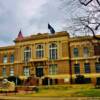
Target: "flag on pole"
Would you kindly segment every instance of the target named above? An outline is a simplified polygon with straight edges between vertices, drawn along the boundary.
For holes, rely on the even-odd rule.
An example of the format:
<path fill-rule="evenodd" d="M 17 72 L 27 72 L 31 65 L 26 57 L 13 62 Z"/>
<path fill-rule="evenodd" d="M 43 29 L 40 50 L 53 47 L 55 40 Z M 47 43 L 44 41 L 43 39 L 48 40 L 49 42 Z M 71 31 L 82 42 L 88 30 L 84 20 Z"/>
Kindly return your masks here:
<path fill-rule="evenodd" d="M 51 34 L 54 34 L 55 32 L 54 28 L 48 23 L 48 29 L 49 29 Z"/>

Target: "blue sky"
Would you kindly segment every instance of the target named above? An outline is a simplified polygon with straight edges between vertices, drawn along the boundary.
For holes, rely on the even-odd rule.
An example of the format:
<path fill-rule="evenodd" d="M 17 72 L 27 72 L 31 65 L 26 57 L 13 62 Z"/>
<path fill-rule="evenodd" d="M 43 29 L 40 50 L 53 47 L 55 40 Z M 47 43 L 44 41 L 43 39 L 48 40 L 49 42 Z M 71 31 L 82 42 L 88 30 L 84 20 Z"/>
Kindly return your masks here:
<path fill-rule="evenodd" d="M 24 36 L 35 34 L 41 32 L 41 33 L 48 32 L 49 32 L 47 25 L 48 25 L 48 22 L 53 26 L 56 31 L 62 31 L 65 24 L 68 23 L 69 20 L 66 20 L 65 22 L 66 17 L 68 19 L 70 19 L 70 16 L 72 16 L 72 14 L 71 10 L 69 6 L 68 7 L 67 12 L 65 17 L 65 11 L 60 6 L 60 0 L 0 0 L 0 46 L 9 45 L 13 44 L 13 40 L 17 37 L 17 35 L 20 30 L 21 29 Z"/>

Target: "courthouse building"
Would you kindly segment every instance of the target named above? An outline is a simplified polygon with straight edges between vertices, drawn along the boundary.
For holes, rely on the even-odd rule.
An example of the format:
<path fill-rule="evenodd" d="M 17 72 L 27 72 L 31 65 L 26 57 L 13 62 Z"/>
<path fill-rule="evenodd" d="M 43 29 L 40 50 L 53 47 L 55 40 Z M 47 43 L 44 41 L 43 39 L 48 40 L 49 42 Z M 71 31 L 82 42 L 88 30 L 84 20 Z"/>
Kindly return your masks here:
<path fill-rule="evenodd" d="M 20 30 L 17 38 L 14 41 L 15 45 L 10 46 L 0 47 L 0 78 L 6 78 L 10 76 L 17 76 L 21 79 L 23 80 L 31 76 L 42 80 L 41 83 L 42 84 L 46 85 L 47 84 L 63 84 L 70 83 L 71 78 L 73 82 L 74 82 L 77 75 L 84 75 L 85 78 L 90 82 L 96 82 L 96 81 L 100 76 L 100 41 L 93 39 L 94 38 L 90 36 L 76 37 L 71 38 L 67 32 L 57 32 L 54 34 L 46 33 L 42 33 L 44 34 L 38 33 L 37 35 L 33 35 L 24 37 L 23 36 Z"/>

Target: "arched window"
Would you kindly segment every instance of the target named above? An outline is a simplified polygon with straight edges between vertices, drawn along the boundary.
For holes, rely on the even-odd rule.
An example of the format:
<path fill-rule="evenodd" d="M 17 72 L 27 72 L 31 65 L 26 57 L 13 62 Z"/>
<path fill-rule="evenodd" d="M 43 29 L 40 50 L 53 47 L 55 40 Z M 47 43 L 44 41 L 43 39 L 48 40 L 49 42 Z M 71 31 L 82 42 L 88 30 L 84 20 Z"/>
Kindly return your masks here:
<path fill-rule="evenodd" d="M 13 63 L 14 63 L 14 55 L 13 53 L 10 57 L 10 62 Z"/>
<path fill-rule="evenodd" d="M 7 63 L 7 55 L 4 55 L 3 59 L 3 63 Z"/>
<path fill-rule="evenodd" d="M 36 58 L 43 58 L 44 56 L 44 54 L 43 45 L 39 44 L 38 46 L 37 44 L 36 51 Z"/>
<path fill-rule="evenodd" d="M 49 47 L 49 59 L 57 59 L 57 45 L 54 43 L 52 43 Z"/>
<path fill-rule="evenodd" d="M 29 61 L 31 57 L 31 49 L 28 47 L 27 46 L 24 50 L 24 61 Z"/>

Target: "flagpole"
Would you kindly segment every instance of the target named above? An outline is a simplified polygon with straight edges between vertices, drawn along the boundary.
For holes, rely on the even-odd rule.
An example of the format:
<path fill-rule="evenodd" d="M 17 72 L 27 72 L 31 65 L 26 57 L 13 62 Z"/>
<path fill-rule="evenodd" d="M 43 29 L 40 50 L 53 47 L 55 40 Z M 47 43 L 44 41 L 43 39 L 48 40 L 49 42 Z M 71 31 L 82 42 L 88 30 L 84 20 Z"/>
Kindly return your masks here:
<path fill-rule="evenodd" d="M 49 43 L 49 38 L 50 40 L 49 35 L 49 31 L 51 35 L 55 34 L 55 31 L 53 27 L 48 23 L 48 30 L 49 28 L 48 37 L 48 45 Z M 52 64 L 53 64 L 54 61 L 52 61 L 54 60 L 49 58 L 50 55 L 49 46 L 48 47 L 49 54 L 48 52 L 49 56 L 48 54 L 48 62 Z M 48 79 L 48 85 L 50 85 L 50 79 Z M 49 63 L 48 65 L 48 74 L 49 72 Z"/>

